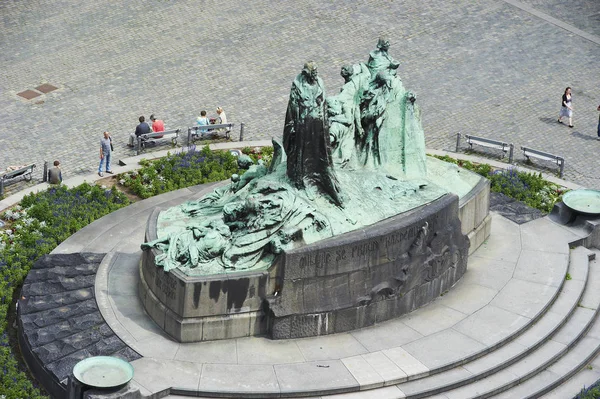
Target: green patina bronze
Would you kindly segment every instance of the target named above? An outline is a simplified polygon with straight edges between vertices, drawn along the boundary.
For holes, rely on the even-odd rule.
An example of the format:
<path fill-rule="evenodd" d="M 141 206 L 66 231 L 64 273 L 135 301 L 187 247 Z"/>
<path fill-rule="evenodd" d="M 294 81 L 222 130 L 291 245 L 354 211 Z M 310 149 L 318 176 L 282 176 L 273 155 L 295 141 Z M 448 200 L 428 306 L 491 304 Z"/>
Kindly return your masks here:
<path fill-rule="evenodd" d="M 415 95 L 405 89 L 396 73 L 399 63 L 388 54 L 389 41 L 380 39 L 376 50 L 370 53 L 368 62 L 342 67 L 341 74 L 345 82 L 339 94 L 326 99 L 324 86 L 315 62 L 309 60 L 294 81 L 291 88 L 282 142 L 273 139 L 274 151 L 272 165 L 254 164 L 242 176 L 234 175 L 229 183 L 196 201 L 191 201 L 161 212 L 158 221 L 157 240 L 143 244 L 143 248 L 153 247 L 162 251 L 156 258 L 156 264 L 167 270 L 179 268 L 189 275 L 202 275 L 268 268 L 279 253 L 288 249 L 308 244 L 369 225 L 435 200 L 449 191 L 446 184 L 449 180 L 467 192 L 471 183 L 461 183 L 455 168 L 445 169 L 435 162 L 433 176 L 428 175 L 424 136 Z M 248 158 L 239 160 L 241 166 L 248 166 Z"/>

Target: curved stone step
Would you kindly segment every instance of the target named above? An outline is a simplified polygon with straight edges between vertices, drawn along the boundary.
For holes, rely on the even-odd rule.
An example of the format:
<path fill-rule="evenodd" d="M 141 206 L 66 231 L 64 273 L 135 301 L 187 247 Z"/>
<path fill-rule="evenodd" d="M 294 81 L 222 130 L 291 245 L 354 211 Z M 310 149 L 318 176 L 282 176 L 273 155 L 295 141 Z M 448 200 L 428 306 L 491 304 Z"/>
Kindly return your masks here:
<path fill-rule="evenodd" d="M 579 362 L 584 351 L 590 354 L 584 357 L 583 363 L 575 367 L 580 368 L 595 355 L 600 348 L 600 340 L 595 337 L 599 334 L 590 328 L 593 324 L 596 329 L 600 329 L 600 323 L 595 323 L 600 302 L 596 287 L 592 285 L 591 281 L 597 281 L 597 277 L 591 278 L 577 307 L 570 318 L 552 337 L 519 361 L 488 377 L 454 390 L 446 391 L 442 393 L 450 399 L 459 398 L 486 398 L 490 397 L 507 398 L 514 398 L 537 397 L 568 378 L 571 373 L 560 373 L 558 370 L 571 368 L 573 362 Z M 595 261 L 592 270 L 590 266 L 590 272 L 596 276 L 600 271 Z"/>
<path fill-rule="evenodd" d="M 541 399 L 556 399 L 573 398 L 583 390 L 587 389 L 596 383 L 600 378 L 600 356 L 596 355 L 596 358 L 591 361 L 581 369 L 577 371 L 568 379 L 552 390 L 541 397 Z"/>
<path fill-rule="evenodd" d="M 552 303 L 545 314 L 534 324 L 528 329 L 517 335 L 512 335 L 513 341 L 479 358 L 449 370 L 423 378 L 398 384 L 398 388 L 409 398 L 418 398 L 439 393 L 474 382 L 494 374 L 527 356 L 542 345 L 565 324 L 574 311 L 584 292 L 590 253 L 586 248 L 581 247 L 571 251 L 569 267 L 570 280 L 565 281 L 557 299 Z"/>
<path fill-rule="evenodd" d="M 386 388 L 339 395 L 327 396 L 327 398 L 366 398 L 370 397 L 391 398 L 423 398 L 432 395 L 442 395 L 439 397 L 467 398 L 474 393 L 468 387 L 479 381 L 483 381 L 482 386 L 492 385 L 499 382 L 510 381 L 512 374 L 503 370 L 536 352 L 545 359 L 551 359 L 558 349 L 567 347 L 561 343 L 545 344 L 554 334 L 558 341 L 569 340 L 573 333 L 577 334 L 577 327 L 589 320 L 590 313 L 594 313 L 588 309 L 578 312 L 578 303 L 596 301 L 589 292 L 585 296 L 585 290 L 588 273 L 589 257 L 593 256 L 592 252 L 581 246 L 571 251 L 569 269 L 570 280 L 565 281 L 558 297 L 543 316 L 532 326 L 519 335 L 511 342 L 475 360 L 468 362 L 461 366 Z M 476 389 L 482 389 L 478 385 Z"/>
<path fill-rule="evenodd" d="M 523 397 L 541 397 L 547 399 L 571 398 L 578 394 L 582 389 L 590 386 L 600 379 L 600 357 L 597 357 L 600 350 L 600 320 L 596 320 L 584 338 L 566 355 L 539 375 L 511 389 L 498 397 L 507 397 L 514 396 L 523 392 Z M 590 273 L 586 298 L 582 299 L 580 305 L 586 308 L 592 306 L 594 302 L 599 303 L 600 289 L 600 257 L 591 262 Z M 600 255 L 600 250 L 592 249 L 596 256 Z"/>
<path fill-rule="evenodd" d="M 211 364 L 171 352 L 180 346 L 157 337 L 150 340 L 144 337 L 127 339 L 127 334 L 118 334 L 146 357 L 134 363 L 138 382 L 154 392 L 160 391 L 164 394 L 249 397 L 259 392 L 278 397 L 323 395 L 363 390 L 427 376 L 431 373 L 453 368 L 486 354 L 523 333 L 535 319 L 543 315 L 554 302 L 568 304 L 559 294 L 562 284 L 565 293 L 576 291 L 576 282 L 585 278 L 585 263 L 581 273 L 570 271 L 574 278 L 566 283 L 564 277 L 568 266 L 569 242 L 575 237 L 547 219 L 520 227 L 497 215 L 493 227 L 496 231 L 469 262 L 470 271 L 460 284 L 433 304 L 399 320 L 346 334 L 277 343 L 257 338 L 248 343 L 243 339 L 237 343 L 248 350 L 247 344 L 257 345 L 265 351 L 279 353 L 282 345 L 297 352 L 292 361 L 276 355 L 270 363 L 250 366 L 252 373 L 239 374 L 247 369 L 252 359 L 246 355 L 222 364 Z M 149 379 L 166 362 L 159 359 L 174 359 L 167 362 L 173 370 L 184 370 L 192 362 L 202 367 L 200 385 L 195 376 L 184 384 L 173 371 L 164 370 L 171 378 Z M 468 319 L 459 331 L 452 327 L 467 319 L 470 315 L 478 319 L 479 325 L 492 324 L 495 328 L 476 338 L 470 337 L 477 324 Z M 430 356 L 431 345 L 435 345 L 445 361 L 439 362 Z M 396 397 L 403 394 L 396 386 L 366 391 L 378 396 L 386 388 L 396 389 Z M 229 383 L 234 373 L 244 380 L 244 387 Z M 118 305 L 114 310 L 123 326 L 131 324 L 129 318 L 118 316 L 120 310 Z M 165 349 L 147 349 L 150 343 L 168 345 Z M 535 239 L 535 230 L 544 231 L 544 242 Z M 515 302 L 516 296 L 525 289 L 530 293 Z M 219 375 L 229 375 L 229 380 L 215 380 Z M 203 349 L 212 348 L 217 343 L 204 343 Z M 470 375 L 465 370 L 461 376 L 454 375 L 454 379 Z M 401 336 L 409 330 L 413 332 L 411 337 Z M 305 359 L 296 358 L 302 355 L 295 346 L 300 347 Z M 571 298 L 571 308 L 577 301 Z M 405 329 L 397 332 L 398 327 Z"/>
<path fill-rule="evenodd" d="M 362 398 L 375 397 L 379 398 L 416 397 L 425 397 L 436 392 L 442 392 L 453 387 L 481 378 L 517 361 L 538 347 L 562 326 L 582 298 L 586 281 L 589 251 L 584 248 L 579 248 L 572 251 L 570 264 L 568 269 L 572 279 L 565 282 L 558 296 L 538 322 L 516 338 L 520 343 L 514 341 L 488 354 L 461 367 L 457 367 L 428 377 L 429 370 L 415 360 L 413 369 L 407 369 L 407 357 L 411 356 L 400 348 L 381 351 L 342 359 L 342 362 L 360 384 L 363 391 L 327 396 L 329 398 Z M 393 386 L 384 386 L 405 380 L 410 377 L 420 379 Z M 176 390 L 179 395 L 184 394 L 193 395 L 193 391 Z M 322 395 L 328 393 L 326 390 L 318 392 Z M 413 391 L 407 388 L 413 385 Z M 288 397 L 282 393 L 281 397 Z M 300 392 L 295 392 L 295 397 Z M 202 395 L 202 391 L 196 393 Z"/>

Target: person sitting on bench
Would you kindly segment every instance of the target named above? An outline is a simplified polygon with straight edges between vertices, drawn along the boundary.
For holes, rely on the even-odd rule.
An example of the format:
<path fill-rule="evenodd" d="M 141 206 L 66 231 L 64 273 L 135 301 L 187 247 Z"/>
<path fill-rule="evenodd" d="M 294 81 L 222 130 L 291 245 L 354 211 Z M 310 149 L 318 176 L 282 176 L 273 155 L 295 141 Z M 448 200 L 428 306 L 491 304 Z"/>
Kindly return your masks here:
<path fill-rule="evenodd" d="M 196 122 L 197 126 L 205 126 L 210 124 L 210 122 L 206 115 L 207 115 L 207 111 L 203 110 L 200 115 L 197 119 Z M 199 128 L 200 135 L 205 135 L 203 134 L 208 133 L 208 129 L 204 128 Z"/>
<path fill-rule="evenodd" d="M 151 127 L 153 132 L 164 132 L 165 130 L 164 122 L 161 120 L 155 118 L 154 114 L 153 113 L 150 117 L 151 122 L 152 120 L 152 125 Z"/>
<path fill-rule="evenodd" d="M 145 117 L 140 115 L 139 120 L 139 125 L 137 125 L 135 132 L 130 134 L 129 142 L 128 145 L 129 147 L 133 147 L 135 146 L 135 142 L 139 136 L 143 135 L 144 134 L 151 133 L 151 129 L 149 125 L 145 121 Z"/>

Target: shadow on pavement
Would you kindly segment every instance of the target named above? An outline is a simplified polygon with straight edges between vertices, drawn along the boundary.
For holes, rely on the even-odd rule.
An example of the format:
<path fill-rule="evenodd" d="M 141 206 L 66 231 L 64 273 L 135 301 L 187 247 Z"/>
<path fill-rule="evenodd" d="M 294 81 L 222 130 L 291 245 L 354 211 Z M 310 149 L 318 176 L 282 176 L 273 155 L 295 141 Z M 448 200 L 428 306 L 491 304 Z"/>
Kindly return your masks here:
<path fill-rule="evenodd" d="M 586 134 L 579 133 L 581 132 L 574 131 L 571 135 L 571 136 L 582 139 L 588 141 L 596 141 L 598 136 Z"/>
<path fill-rule="evenodd" d="M 545 123 L 555 125 L 559 125 L 559 123 L 557 121 L 558 118 L 548 117 L 540 117 L 539 120 Z"/>

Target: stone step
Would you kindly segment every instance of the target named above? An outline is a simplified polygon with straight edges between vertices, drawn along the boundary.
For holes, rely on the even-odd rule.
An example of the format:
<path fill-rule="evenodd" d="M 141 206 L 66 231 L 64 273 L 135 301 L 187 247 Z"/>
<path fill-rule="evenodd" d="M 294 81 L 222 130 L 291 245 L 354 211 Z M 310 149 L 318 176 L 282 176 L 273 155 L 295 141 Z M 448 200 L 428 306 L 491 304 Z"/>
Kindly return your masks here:
<path fill-rule="evenodd" d="M 572 398 L 583 389 L 592 385 L 600 379 L 600 357 L 597 353 L 600 349 L 595 341 L 600 338 L 600 321 L 596 321 L 592 327 L 587 333 L 585 338 L 576 346 L 580 348 L 574 348 L 564 357 L 543 372 L 543 376 L 537 376 L 511 389 L 507 393 L 511 392 L 515 395 L 519 392 L 530 392 L 547 399 L 553 399 Z M 580 302 L 581 306 L 588 307 L 595 301 L 600 302 L 597 298 L 600 294 L 600 257 L 590 263 L 590 275 L 585 298 Z M 600 250 L 592 249 L 596 256 L 600 255 Z"/>
<path fill-rule="evenodd" d="M 419 379 L 398 384 L 397 387 L 409 398 L 419 398 L 424 397 L 460 387 L 496 374 L 503 369 L 521 360 L 544 345 L 554 334 L 566 328 L 573 328 L 580 323 L 569 322 L 571 317 L 585 320 L 585 312 L 576 316 L 578 303 L 583 300 L 588 273 L 589 260 L 594 254 L 585 248 L 579 247 L 570 252 L 568 272 L 571 279 L 565 281 L 556 299 L 538 320 L 516 336 L 507 337 L 505 341 L 500 343 L 499 348 L 488 353 L 483 356 L 457 367 Z"/>
<path fill-rule="evenodd" d="M 579 370 L 567 380 L 552 390 L 541 397 L 541 399 L 556 399 L 573 398 L 583 390 L 587 389 L 596 383 L 600 378 L 600 356 L 598 356 L 590 362 L 580 370 Z"/>
<path fill-rule="evenodd" d="M 517 361 L 538 347 L 563 325 L 582 299 L 586 281 L 590 252 L 584 248 L 577 248 L 569 252 L 567 247 L 563 258 L 552 254 L 544 255 L 544 259 L 537 259 L 532 251 L 521 258 L 512 280 L 518 284 L 517 289 L 513 286 L 509 293 L 504 292 L 502 301 L 498 302 L 498 294 L 490 303 L 489 309 L 481 308 L 486 317 L 479 317 L 478 324 L 485 327 L 487 320 L 504 331 L 491 331 L 476 334 L 486 346 L 482 345 L 480 350 L 470 352 L 468 356 L 456 357 L 435 367 L 426 367 L 418 363 L 424 370 L 407 368 L 406 357 L 411 355 L 400 347 L 349 358 L 342 358 L 340 368 L 347 369 L 355 380 L 362 391 L 342 394 L 339 398 L 367 398 L 426 397 L 437 392 L 442 392 L 488 376 Z M 544 300 L 529 301 L 517 291 L 536 285 L 548 289 L 535 291 L 543 295 Z M 280 397 L 311 395 L 312 386 L 294 385 L 294 390 L 287 394 L 279 393 Z M 518 317 L 514 326 L 504 326 L 494 312 L 509 313 Z M 206 391 L 199 389 L 178 389 L 170 392 L 180 395 L 208 395 Z M 334 384 L 330 383 L 318 390 L 312 390 L 313 394 L 317 392 L 321 395 L 335 394 Z M 412 382 L 415 386 L 412 392 L 403 392 Z M 519 297 L 524 298 L 523 303 L 514 303 Z M 235 389 L 232 385 L 230 395 L 235 396 Z M 572 279 L 565 281 L 567 271 Z M 514 313 L 502 310 L 508 306 Z M 275 369 L 286 368 L 285 365 L 278 365 Z M 460 333 L 449 326 L 450 332 Z M 448 298 L 440 298 L 440 305 Z M 399 356 L 394 350 L 402 352 L 403 356 Z M 472 371 L 464 367 L 471 365 Z M 549 267 L 554 271 L 548 274 Z M 248 395 L 239 393 L 239 397 Z M 478 366 L 480 371 L 473 371 Z M 474 310 L 473 316 L 479 311 Z M 334 395 L 327 398 L 339 397 Z"/>
<path fill-rule="evenodd" d="M 459 398 L 519 398 L 538 397 L 546 392 L 559 385 L 588 363 L 600 349 L 600 323 L 596 321 L 597 313 L 600 303 L 596 282 L 600 275 L 600 265 L 594 260 L 590 265 L 590 276 L 583 296 L 569 320 L 547 341 L 519 361 L 486 378 L 453 390 L 443 392 L 448 399 Z"/>
<path fill-rule="evenodd" d="M 516 336 L 512 336 L 512 341 L 477 359 L 442 372 L 401 383 L 395 385 L 392 378 L 385 381 L 386 386 L 374 389 L 367 389 L 362 391 L 335 395 L 323 396 L 329 399 L 408 398 L 438 397 L 443 398 L 459 398 L 478 397 L 479 390 L 492 394 L 498 385 L 503 389 L 520 381 L 517 377 L 519 371 L 532 373 L 542 370 L 558 356 L 563 355 L 588 327 L 593 319 L 595 311 L 580 306 L 597 307 L 600 302 L 594 290 L 586 290 L 590 260 L 595 254 L 583 247 L 578 247 L 571 251 L 568 270 L 571 279 L 565 281 L 558 296 L 539 320 Z M 387 370 L 375 370 L 380 375 Z"/>

